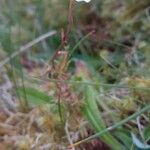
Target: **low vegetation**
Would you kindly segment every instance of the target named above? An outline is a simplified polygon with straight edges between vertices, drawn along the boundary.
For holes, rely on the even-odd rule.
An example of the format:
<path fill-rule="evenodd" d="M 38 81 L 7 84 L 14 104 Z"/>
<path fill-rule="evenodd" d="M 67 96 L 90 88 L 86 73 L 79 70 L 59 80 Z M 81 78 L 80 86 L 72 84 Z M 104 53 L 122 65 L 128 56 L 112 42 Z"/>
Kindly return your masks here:
<path fill-rule="evenodd" d="M 150 150 L 150 67 L 150 25 L 150 0 L 144 0 L 140 1 L 136 0 L 117 1 L 119 0 L 93 0 L 88 3 L 65 0 L 61 1 L 55 0 L 1 0 L 0 3 L 0 99 L 0 150 L 60 150 L 64 149 L 77 150 Z"/>

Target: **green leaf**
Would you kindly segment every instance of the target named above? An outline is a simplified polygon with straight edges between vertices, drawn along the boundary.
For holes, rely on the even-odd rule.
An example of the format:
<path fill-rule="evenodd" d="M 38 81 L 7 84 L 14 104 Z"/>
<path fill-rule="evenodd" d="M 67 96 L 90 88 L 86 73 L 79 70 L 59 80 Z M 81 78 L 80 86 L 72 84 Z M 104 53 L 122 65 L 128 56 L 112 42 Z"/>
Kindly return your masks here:
<path fill-rule="evenodd" d="M 82 111 L 84 115 L 88 120 L 89 122 L 95 130 L 96 132 L 100 132 L 101 131 L 105 128 L 105 124 L 100 114 L 100 112 L 98 108 L 97 101 L 96 101 L 98 97 L 98 95 L 95 89 L 91 86 L 87 86 L 84 88 L 84 92 L 83 92 L 85 100 L 85 104 L 82 108 Z M 124 150 L 124 146 L 117 141 L 110 133 L 107 133 L 101 136 L 101 140 L 103 141 L 113 149 L 111 150 Z"/>
<path fill-rule="evenodd" d="M 29 106 L 33 106 L 33 107 L 41 104 L 48 103 L 52 102 L 52 98 L 46 94 L 34 88 L 28 87 L 22 88 L 24 87 L 21 87 L 17 89 L 17 91 L 22 99 L 27 100 L 27 101 L 29 105 Z"/>
<path fill-rule="evenodd" d="M 144 136 L 145 140 L 150 139 L 150 125 L 148 126 L 144 129 Z"/>
<path fill-rule="evenodd" d="M 130 149 L 132 145 L 132 140 L 130 136 L 130 134 L 126 133 L 126 132 L 122 130 L 120 131 L 115 131 L 115 133 L 114 133 L 117 138 L 126 146 L 126 148 L 130 150 Z"/>
<path fill-rule="evenodd" d="M 11 39 L 11 35 L 10 32 L 9 27 L 8 27 L 1 25 L 0 26 L 0 43 L 2 46 L 4 51 L 9 52 L 7 53 L 11 53 L 12 47 Z"/>

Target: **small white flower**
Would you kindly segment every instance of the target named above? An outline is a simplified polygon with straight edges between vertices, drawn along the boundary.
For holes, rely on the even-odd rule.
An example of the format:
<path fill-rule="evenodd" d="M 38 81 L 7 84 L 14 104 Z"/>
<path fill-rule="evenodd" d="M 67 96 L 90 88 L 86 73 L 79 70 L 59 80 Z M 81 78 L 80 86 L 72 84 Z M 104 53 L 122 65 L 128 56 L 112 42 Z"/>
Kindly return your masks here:
<path fill-rule="evenodd" d="M 87 3 L 91 1 L 92 0 L 75 0 L 78 2 L 82 2 L 83 1 Z"/>

